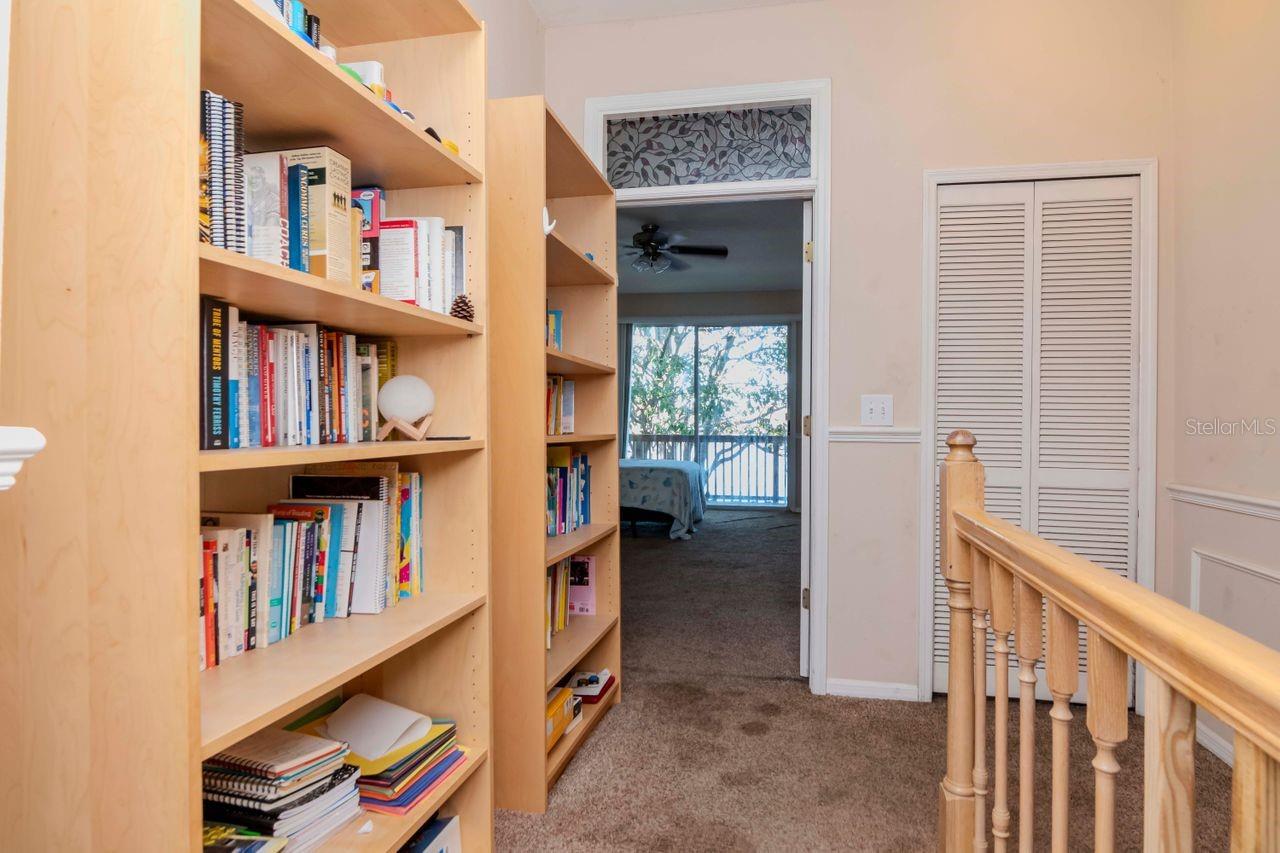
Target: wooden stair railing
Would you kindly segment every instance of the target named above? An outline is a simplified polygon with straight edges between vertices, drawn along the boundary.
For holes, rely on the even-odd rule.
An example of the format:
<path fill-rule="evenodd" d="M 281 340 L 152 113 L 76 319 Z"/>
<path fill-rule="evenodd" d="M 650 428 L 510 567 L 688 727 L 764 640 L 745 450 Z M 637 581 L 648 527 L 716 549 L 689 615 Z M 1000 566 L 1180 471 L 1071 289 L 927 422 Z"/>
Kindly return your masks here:
<path fill-rule="evenodd" d="M 989 842 L 1000 853 L 1015 843 L 1010 824 L 1008 775 L 1009 655 L 1013 650 L 1019 659 L 1018 851 L 1032 851 L 1038 828 L 1034 825 L 1035 735 L 1037 662 L 1044 659 L 1047 688 L 1052 697 L 1049 848 L 1056 853 L 1085 846 L 1087 840 L 1069 838 L 1068 770 L 1072 696 L 1078 685 L 1078 629 L 1087 628 L 1087 727 L 1095 746 L 1094 850 L 1115 851 L 1115 797 L 1117 774 L 1142 772 L 1144 784 L 1143 849 L 1147 851 L 1190 851 L 1193 845 L 1195 716 L 1201 707 L 1235 730 L 1231 838 L 1232 851 L 1280 851 L 1280 653 L 984 511 L 984 468 L 974 453 L 976 440 L 968 430 L 957 430 L 947 438 L 949 452 L 941 467 L 941 569 L 949 592 L 950 628 L 946 774 L 940 785 L 939 850 L 949 851 L 987 850 Z M 1146 669 L 1144 768 L 1119 766 L 1115 751 L 1128 738 L 1128 663 L 1131 658 Z M 993 769 L 986 768 L 986 646 L 988 629 L 994 634 L 995 674 Z"/>

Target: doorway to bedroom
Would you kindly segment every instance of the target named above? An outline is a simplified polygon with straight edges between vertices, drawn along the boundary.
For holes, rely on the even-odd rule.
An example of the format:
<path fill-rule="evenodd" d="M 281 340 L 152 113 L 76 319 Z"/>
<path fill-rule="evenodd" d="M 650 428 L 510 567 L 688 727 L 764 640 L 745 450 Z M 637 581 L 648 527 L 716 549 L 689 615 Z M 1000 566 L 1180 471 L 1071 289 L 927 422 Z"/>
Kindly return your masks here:
<path fill-rule="evenodd" d="M 741 321 L 705 323 L 679 322 L 624 324 L 623 336 L 629 344 L 630 359 L 623 373 L 629 384 L 628 407 L 623 449 L 624 459 L 694 462 L 702 478 L 707 508 L 786 508 L 795 490 L 791 483 L 792 435 L 794 385 L 798 380 L 792 343 L 794 322 Z"/>

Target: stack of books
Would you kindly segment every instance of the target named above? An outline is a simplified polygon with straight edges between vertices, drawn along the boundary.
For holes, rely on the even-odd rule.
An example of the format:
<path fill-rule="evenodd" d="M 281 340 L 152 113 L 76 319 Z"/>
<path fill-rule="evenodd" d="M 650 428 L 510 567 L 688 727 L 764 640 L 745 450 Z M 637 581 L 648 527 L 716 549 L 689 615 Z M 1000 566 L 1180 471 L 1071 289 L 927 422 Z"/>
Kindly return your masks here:
<path fill-rule="evenodd" d="M 457 745 L 457 728 L 453 721 L 437 720 L 366 694 L 356 694 L 334 711 L 311 722 L 304 730 L 327 736 L 349 738 L 351 749 L 345 760 L 360 772 L 358 783 L 360 803 L 366 810 L 391 815 L 405 815 L 441 786 L 450 775 L 462 767 L 467 757 Z"/>
<path fill-rule="evenodd" d="M 591 523 L 591 467 L 587 453 L 573 453 L 571 448 L 564 446 L 547 447 L 546 530 L 548 536 L 562 535 L 573 532 L 580 527 Z"/>
<path fill-rule="evenodd" d="M 200 669 L 208 669 L 236 656 L 284 640 L 307 625 L 359 614 L 373 614 L 424 592 L 425 563 L 422 474 L 400 471 L 397 462 L 315 464 L 290 477 L 290 497 L 268 506 L 262 513 L 232 513 L 207 510 L 201 514 L 201 559 L 197 576 Z"/>
<path fill-rule="evenodd" d="M 377 234 L 377 280 L 380 294 L 427 310 L 448 314 L 456 297 L 466 293 L 466 226 L 457 225 L 449 226 L 442 217 L 384 218 L 380 210 L 383 197 L 380 193 L 376 202 L 369 205 L 369 232 Z"/>
<path fill-rule="evenodd" d="M 546 384 L 546 426 L 548 435 L 572 434 L 575 430 L 574 417 L 575 401 L 575 382 L 559 375 L 547 375 Z"/>
<path fill-rule="evenodd" d="M 395 375 L 399 351 L 394 339 L 364 339 L 314 323 L 282 324 L 254 323 L 241 319 L 240 309 L 216 298 L 201 297 L 201 450 L 350 443 L 375 440 L 378 428 L 377 401 L 379 388 Z"/>
<path fill-rule="evenodd" d="M 343 762 L 349 751 L 346 743 L 307 734 L 266 728 L 204 762 L 202 776 L 205 819 L 286 840 L 289 851 L 305 851 L 317 848 L 340 827 L 361 814 L 356 768 Z"/>

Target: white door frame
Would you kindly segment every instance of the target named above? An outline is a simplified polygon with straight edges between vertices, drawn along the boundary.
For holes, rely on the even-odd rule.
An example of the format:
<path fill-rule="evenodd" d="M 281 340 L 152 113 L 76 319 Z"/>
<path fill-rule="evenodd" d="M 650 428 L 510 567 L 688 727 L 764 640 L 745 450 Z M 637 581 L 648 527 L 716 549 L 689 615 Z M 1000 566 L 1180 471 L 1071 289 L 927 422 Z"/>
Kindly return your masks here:
<path fill-rule="evenodd" d="M 935 444 L 936 292 L 937 264 L 935 221 L 939 185 L 952 184 L 1138 176 L 1139 186 L 1138 451 L 1138 514 L 1135 564 L 1138 584 L 1154 590 L 1155 552 L 1158 247 L 1158 164 L 1154 158 L 1143 159 L 933 170 L 924 172 L 922 346 L 919 579 L 918 698 L 927 702 L 933 694 L 933 537 Z M 1135 691 L 1138 713 L 1143 711 L 1143 669 L 1139 666 Z"/>
<path fill-rule="evenodd" d="M 813 205 L 814 252 L 804 336 L 811 353 L 810 398 L 810 421 L 810 466 L 807 486 L 801 482 L 809 501 L 803 506 L 810 594 L 808 650 L 810 690 L 817 694 L 827 694 L 828 567 L 827 563 L 828 499 L 828 411 L 830 248 L 830 205 L 831 115 L 829 78 L 787 82 L 591 98 L 585 100 L 584 149 L 596 164 L 605 172 L 605 125 L 609 118 L 810 102 L 811 108 L 811 178 L 736 182 L 617 190 L 618 206 L 781 198 L 811 198 Z"/>

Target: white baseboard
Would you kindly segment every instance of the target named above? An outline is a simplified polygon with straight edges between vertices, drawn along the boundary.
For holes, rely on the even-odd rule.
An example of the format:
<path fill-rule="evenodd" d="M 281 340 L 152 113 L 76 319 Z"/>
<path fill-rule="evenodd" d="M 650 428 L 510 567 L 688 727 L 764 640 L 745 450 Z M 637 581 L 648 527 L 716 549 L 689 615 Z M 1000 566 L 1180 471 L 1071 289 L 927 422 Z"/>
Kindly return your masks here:
<path fill-rule="evenodd" d="M 916 702 L 920 700 L 917 684 L 845 679 L 827 678 L 826 685 L 828 694 L 837 696 L 855 698 L 881 699 Z"/>
<path fill-rule="evenodd" d="M 1198 721 L 1196 726 L 1197 740 L 1204 747 L 1222 760 L 1229 766 L 1234 766 L 1234 742 L 1224 737 L 1212 729 L 1205 725 L 1204 721 Z"/>

